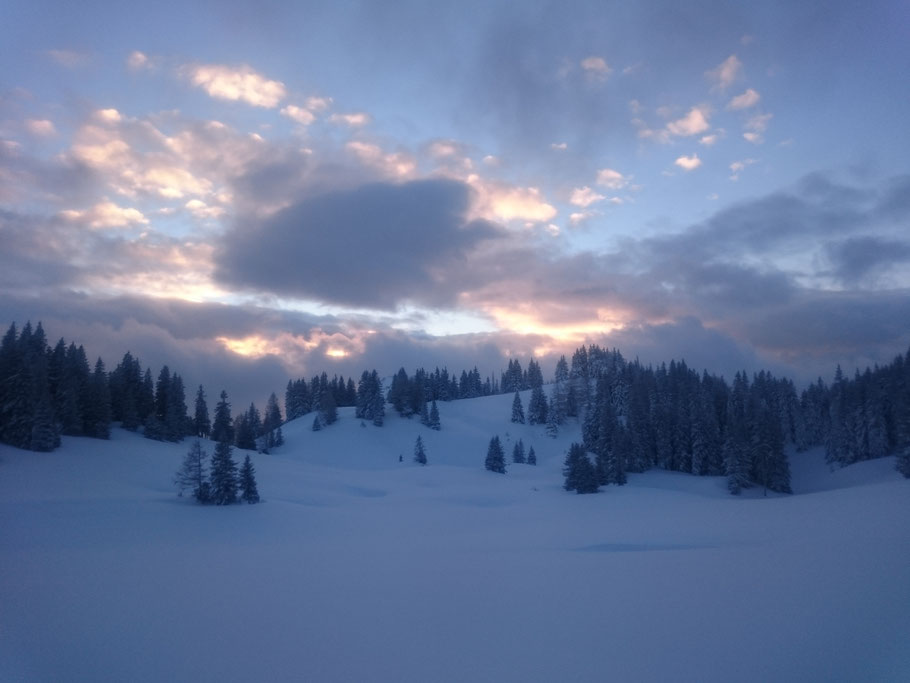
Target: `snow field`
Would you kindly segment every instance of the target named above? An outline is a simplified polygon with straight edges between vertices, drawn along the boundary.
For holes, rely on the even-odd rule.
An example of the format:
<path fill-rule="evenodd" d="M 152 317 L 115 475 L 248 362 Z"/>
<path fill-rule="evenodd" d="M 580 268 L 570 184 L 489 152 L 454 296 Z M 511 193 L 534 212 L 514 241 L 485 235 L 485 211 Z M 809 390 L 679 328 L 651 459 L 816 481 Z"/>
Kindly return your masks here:
<path fill-rule="evenodd" d="M 629 485 L 586 497 L 562 492 L 560 471 L 565 450 L 579 436 L 577 426 L 549 440 L 542 427 L 508 423 L 512 395 L 439 404 L 443 429 L 438 433 L 390 414 L 384 427 L 362 426 L 349 409 L 341 409 L 339 422 L 314 434 L 306 417 L 284 426 L 287 444 L 271 455 L 253 455 L 263 505 L 204 508 L 175 495 L 170 482 L 190 444 L 160 444 L 115 428 L 111 442 L 65 438 L 61 450 L 44 455 L 0 447 L 0 680 L 9 681 L 764 681 L 896 681 L 910 679 L 910 491 L 889 457 L 829 473 L 817 451 L 792 456 L 794 496 L 728 496 L 723 480 L 663 472 L 630 475 Z M 511 465 L 505 477 L 482 470 L 487 444 L 498 433 L 509 462 L 515 438 L 536 449 L 540 466 Z M 411 461 L 416 435 L 422 435 L 430 465 L 421 468 Z"/>

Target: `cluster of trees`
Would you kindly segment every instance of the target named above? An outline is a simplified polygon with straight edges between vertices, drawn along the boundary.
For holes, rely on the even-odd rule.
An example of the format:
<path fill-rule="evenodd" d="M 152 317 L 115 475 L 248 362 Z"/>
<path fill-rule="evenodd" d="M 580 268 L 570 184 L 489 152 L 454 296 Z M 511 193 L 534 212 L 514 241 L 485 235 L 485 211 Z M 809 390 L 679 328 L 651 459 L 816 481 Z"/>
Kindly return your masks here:
<path fill-rule="evenodd" d="M 498 435 L 490 439 L 485 460 L 485 470 L 504 474 L 506 470 L 505 452 L 503 448 L 502 443 Z M 519 439 L 514 445 L 512 455 L 512 462 L 516 464 L 528 464 L 534 466 L 537 464 L 537 457 L 532 445 L 526 455 L 523 440 Z"/>
<path fill-rule="evenodd" d="M 450 373 L 445 367 L 441 369 L 437 367 L 432 372 L 421 368 L 416 369 L 414 374 L 409 376 L 404 368 L 400 369 L 392 378 L 387 398 L 401 414 L 406 414 L 410 408 L 412 414 L 419 413 L 423 403 L 430 403 L 434 401 L 448 401 L 494 395 L 502 393 L 500 382 L 493 376 L 483 378 L 476 366 L 471 370 L 462 370 L 460 374 Z"/>
<path fill-rule="evenodd" d="M 501 378 L 500 383 L 501 393 L 508 393 L 527 390 L 544 385 L 544 378 L 539 364 L 533 358 L 529 360 L 527 369 L 523 371 L 519 359 L 510 359 L 507 370 L 501 374 Z"/>
<path fill-rule="evenodd" d="M 239 471 L 232 455 L 232 446 L 228 440 L 222 440 L 217 443 L 210 461 L 207 467 L 208 455 L 200 441 L 196 438 L 185 457 L 181 468 L 175 475 L 175 483 L 179 495 L 183 495 L 184 491 L 190 490 L 193 497 L 201 504 L 227 505 L 242 502 L 253 504 L 260 502 L 255 473 L 249 454 L 246 455 L 242 466 Z"/>
<path fill-rule="evenodd" d="M 847 380 L 839 367 L 830 387 L 820 379 L 798 395 L 792 381 L 760 372 L 751 377 L 738 372 L 729 385 L 724 378 L 694 371 L 681 360 L 653 367 L 625 360 L 619 352 L 592 345 L 575 350 L 570 363 L 561 356 L 547 393 L 539 364 L 531 359 L 526 370 L 513 358 L 499 378 L 482 378 L 476 367 L 457 376 L 444 368 L 430 372 L 420 368 L 410 375 L 402 368 L 393 376 L 387 395 L 377 371 L 363 372 L 359 382 L 325 374 L 288 382 L 284 401 L 289 420 L 315 411 L 314 430 L 334 423 L 342 406 L 355 406 L 357 418 L 383 425 L 386 399 L 403 416 L 419 415 L 424 426 L 440 429 L 437 402 L 508 392 L 513 393 L 512 422 L 546 425 L 546 433 L 554 437 L 569 418 L 582 420 L 582 448 L 594 459 L 591 465 L 598 485 L 624 483 L 626 473 L 658 468 L 701 475 L 726 475 L 732 494 L 751 486 L 787 493 L 790 489 L 786 444 L 802 449 L 823 445 L 832 467 L 898 453 L 900 470 L 910 477 L 910 351 L 884 367 L 871 368 Z M 281 411 L 274 393 L 262 414 L 253 404 L 228 424 L 217 427 L 219 410 L 231 413 L 226 393 L 222 392 L 214 424 L 210 422 L 204 388 L 198 387 L 193 415 L 188 414 L 183 379 L 165 365 L 156 377 L 128 352 L 110 374 L 99 357 L 91 370 L 84 348 L 61 340 L 49 347 L 43 328 L 27 323 L 20 332 L 13 323 L 0 342 L 0 441 L 31 450 L 49 451 L 59 445 L 61 434 L 108 438 L 113 420 L 152 439 L 179 441 L 187 436 L 206 437 L 241 448 L 267 450 L 283 442 Z M 531 390 L 526 410 L 519 392 Z"/>
<path fill-rule="evenodd" d="M 567 455 L 564 471 L 567 491 L 591 492 L 590 476 L 597 486 L 626 483 L 626 472 L 640 472 L 653 468 L 703 475 L 727 475 L 730 493 L 738 494 L 743 488 L 757 485 L 766 490 L 790 493 L 790 471 L 784 443 L 795 440 L 799 404 L 792 381 L 775 379 L 765 371 L 755 375 L 751 383 L 745 373 L 737 373 L 731 387 L 723 378 L 691 370 L 683 360 L 654 368 L 626 361 L 617 350 L 605 351 L 596 346 L 576 351 L 570 371 L 567 365 L 558 370 L 549 404 L 548 428 L 579 412 L 583 415 L 581 444 L 574 444 Z M 581 447 L 586 457 L 578 455 Z"/>
<path fill-rule="evenodd" d="M 803 393 L 801 404 L 805 424 L 800 440 L 806 445 L 824 444 L 828 461 L 834 466 L 842 466 L 899 452 L 899 469 L 908 477 L 905 462 L 910 459 L 910 350 L 905 356 L 898 356 L 888 365 L 856 373 L 852 380 L 845 378 L 839 366 L 830 389 L 819 382 Z"/>
<path fill-rule="evenodd" d="M 54 347 L 49 347 L 41 322 L 33 328 L 29 322 L 19 331 L 12 323 L 0 343 L 0 441 L 22 448 L 47 452 L 59 446 L 61 435 L 85 436 L 108 439 L 112 422 L 119 422 L 123 428 L 134 431 L 141 429 L 146 438 L 178 442 L 188 436 L 211 437 L 216 441 L 224 440 L 224 434 L 213 434 L 203 386 L 198 387 L 193 416 L 188 415 L 184 383 L 180 375 L 164 365 L 154 382 L 151 368 L 144 367 L 129 351 L 109 374 L 100 357 L 90 371 L 85 349 L 60 339 Z M 254 404 L 229 425 L 226 440 L 240 448 L 265 451 L 284 442 L 281 431 L 282 417 L 277 398 L 273 392 L 262 417 Z M 223 391 L 221 407 L 231 410 Z"/>
<path fill-rule="evenodd" d="M 59 445 L 61 434 L 109 438 L 111 419 L 111 402 L 109 382 L 103 361 L 99 358 L 91 371 L 83 346 L 77 347 L 61 338 L 53 348 L 49 347 L 41 322 L 34 329 L 28 322 L 19 333 L 14 323 L 9 327 L 0 344 L 0 441 L 21 448 L 39 451 L 51 451 Z"/>
<path fill-rule="evenodd" d="M 598 485 L 624 483 L 626 471 L 639 472 L 653 467 L 702 475 L 726 475 L 730 492 L 734 494 L 754 485 L 766 490 L 790 493 L 790 470 L 785 448 L 789 443 L 799 450 L 824 445 L 829 463 L 837 467 L 898 452 L 898 469 L 910 477 L 910 351 L 886 366 L 869 369 L 848 381 L 838 367 L 830 388 L 820 379 L 798 395 L 792 380 L 776 378 L 763 370 L 751 376 L 738 372 L 730 385 L 721 377 L 693 372 L 682 360 L 654 368 L 624 360 L 619 352 L 593 346 L 576 350 L 570 370 L 560 359 L 549 403 L 548 427 L 576 413 L 583 417 L 581 449 L 594 456 L 594 463 L 579 457 L 577 448 L 566 454 L 566 486 L 578 491 L 579 481 L 586 482 L 588 463 Z M 520 421 L 520 406 L 513 401 L 513 420 Z"/>
<path fill-rule="evenodd" d="M 333 408 L 355 406 L 357 401 L 357 389 L 352 378 L 346 379 L 342 376 L 335 376 L 330 380 L 325 372 L 315 376 L 308 382 L 304 379 L 289 380 L 285 394 L 285 409 L 288 420 L 296 419 L 314 411 L 324 412 L 329 411 Z"/>

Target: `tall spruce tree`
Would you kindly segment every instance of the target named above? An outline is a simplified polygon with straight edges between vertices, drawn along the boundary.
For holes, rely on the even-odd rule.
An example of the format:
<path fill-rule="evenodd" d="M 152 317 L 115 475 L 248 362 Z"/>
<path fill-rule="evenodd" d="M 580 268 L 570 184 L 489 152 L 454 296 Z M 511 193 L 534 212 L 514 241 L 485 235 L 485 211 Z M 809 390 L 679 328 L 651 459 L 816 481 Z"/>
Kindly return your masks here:
<path fill-rule="evenodd" d="M 501 442 L 498 436 L 493 436 L 490 441 L 485 461 L 485 469 L 493 472 L 505 474 L 506 470 L 504 454 Z"/>
<path fill-rule="evenodd" d="M 441 429 L 441 425 L 440 416 L 436 400 L 432 400 L 429 416 L 429 427 L 437 432 Z"/>
<path fill-rule="evenodd" d="M 231 405 L 228 401 L 228 396 L 226 391 L 222 390 L 219 401 L 216 405 L 211 432 L 211 440 L 218 442 L 225 441 L 232 442 L 234 437 L 233 420 L 231 413 Z"/>
<path fill-rule="evenodd" d="M 514 396 L 512 406 L 511 422 L 521 424 L 525 424 L 525 416 L 521 399 L 519 392 L 516 389 Z"/>
<path fill-rule="evenodd" d="M 414 461 L 421 465 L 427 465 L 427 458 L 424 445 L 421 436 L 418 435 L 415 443 L 414 450 Z"/>
<path fill-rule="evenodd" d="M 547 418 L 547 400 L 541 384 L 533 387 L 528 407 L 527 420 L 529 424 L 546 424 Z"/>
<path fill-rule="evenodd" d="M 513 463 L 520 464 L 526 463 L 526 459 L 524 446 L 523 442 L 520 438 L 514 445 L 513 449 L 512 458 Z"/>
<path fill-rule="evenodd" d="M 210 482 L 211 502 L 216 505 L 228 505 L 237 502 L 237 494 L 238 484 L 237 467 L 232 456 L 232 447 L 229 441 L 223 440 L 217 443 L 211 460 L 210 473 Z"/>
<path fill-rule="evenodd" d="M 261 502 L 255 477 L 255 471 L 249 455 L 247 453 L 240 471 L 239 480 L 239 485 L 241 493 L 240 499 L 247 504 L 255 504 Z"/>
<path fill-rule="evenodd" d="M 580 494 L 591 493 L 597 493 L 598 487 L 597 474 L 582 444 L 573 443 L 567 453 L 563 468 L 564 482 L 563 488 L 567 491 L 575 491 Z"/>
<path fill-rule="evenodd" d="M 188 427 L 187 409 L 183 379 L 175 372 L 171 377 L 169 387 L 167 391 L 167 399 L 165 423 L 166 440 L 174 442 L 181 441 L 187 433 Z"/>
<path fill-rule="evenodd" d="M 83 432 L 88 436 L 105 439 L 110 438 L 111 409 L 108 379 L 102 359 L 99 357 L 96 362 L 94 370 L 89 380 L 87 395 L 83 417 Z"/>
<path fill-rule="evenodd" d="M 194 433 L 197 437 L 204 438 L 208 437 L 211 432 L 212 428 L 203 385 L 200 384 L 197 390 L 195 405 L 193 424 Z"/>

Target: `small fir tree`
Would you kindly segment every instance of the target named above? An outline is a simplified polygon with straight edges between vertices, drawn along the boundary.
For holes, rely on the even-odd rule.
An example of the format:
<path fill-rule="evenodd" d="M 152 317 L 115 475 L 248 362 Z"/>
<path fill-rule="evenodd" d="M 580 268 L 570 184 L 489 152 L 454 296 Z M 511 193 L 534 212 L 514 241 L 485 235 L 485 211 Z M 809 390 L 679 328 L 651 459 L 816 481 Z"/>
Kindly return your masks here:
<path fill-rule="evenodd" d="M 203 386 L 200 384 L 197 391 L 193 424 L 194 432 L 197 437 L 204 438 L 210 434 L 212 428 L 206 401 L 206 397 Z"/>
<path fill-rule="evenodd" d="M 241 500 L 249 504 L 255 504 L 260 502 L 260 498 L 255 477 L 255 472 L 249 455 L 247 453 L 240 471 L 239 484 L 241 491 Z"/>
<path fill-rule="evenodd" d="M 203 448 L 200 441 L 195 439 L 185 457 L 180 470 L 176 473 L 174 481 L 178 495 L 182 496 L 184 491 L 188 489 L 192 491 L 193 496 L 199 503 L 208 503 L 210 496 L 210 488 L 206 476 L 206 466 L 205 461 L 208 455 Z"/>
<path fill-rule="evenodd" d="M 219 401 L 216 405 L 211 432 L 211 439 L 216 442 L 227 441 L 232 442 L 234 437 L 233 430 L 233 419 L 231 415 L 231 405 L 228 401 L 228 396 L 226 391 L 222 390 Z"/>
<path fill-rule="evenodd" d="M 564 478 L 564 489 L 568 491 L 575 491 L 580 494 L 587 493 L 596 493 L 598 489 L 597 473 L 590 461 L 583 445 L 578 443 L 573 443 L 568 450 L 564 464 L 563 472 Z"/>
<path fill-rule="evenodd" d="M 512 458 L 514 463 L 518 464 L 522 464 L 526 463 L 526 459 L 524 446 L 523 442 L 520 438 L 515 444 L 513 448 Z"/>
<path fill-rule="evenodd" d="M 438 431 L 441 429 L 440 417 L 436 401 L 432 400 L 429 416 L 429 425 L 431 429 Z"/>
<path fill-rule="evenodd" d="M 551 397 L 547 411 L 546 426 L 546 434 L 552 438 L 556 438 L 558 431 L 558 412 L 555 407 L 554 401 Z"/>
<path fill-rule="evenodd" d="M 522 403 L 520 395 L 518 391 L 515 391 L 512 408 L 511 422 L 515 423 L 524 424 L 525 422 L 525 417 Z"/>
<path fill-rule="evenodd" d="M 537 457 L 533 447 L 532 445 L 529 449 L 527 459 L 527 464 L 534 466 L 538 465 L 537 464 Z"/>
<path fill-rule="evenodd" d="M 493 436 L 490 441 L 487 454 L 485 461 L 485 468 L 490 471 L 504 474 L 506 471 L 504 455 L 502 446 L 498 436 Z"/>
<path fill-rule="evenodd" d="M 414 452 L 414 461 L 421 465 L 427 465 L 427 459 L 422 439 L 420 436 L 418 436 L 415 443 Z"/>
<path fill-rule="evenodd" d="M 220 441 L 216 446 L 211 460 L 210 475 L 211 498 L 213 503 L 217 505 L 226 505 L 235 503 L 237 499 L 237 490 L 238 486 L 237 475 L 237 467 L 232 457 L 232 447 L 229 441 Z"/>

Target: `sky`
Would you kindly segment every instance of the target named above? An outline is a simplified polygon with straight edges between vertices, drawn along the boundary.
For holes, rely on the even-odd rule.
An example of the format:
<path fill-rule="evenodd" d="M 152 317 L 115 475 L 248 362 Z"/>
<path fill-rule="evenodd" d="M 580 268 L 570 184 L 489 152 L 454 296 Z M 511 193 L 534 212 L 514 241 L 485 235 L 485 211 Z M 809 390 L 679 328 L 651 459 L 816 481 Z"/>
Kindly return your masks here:
<path fill-rule="evenodd" d="M 910 87 L 910 5 L 902 1 L 860 2 L 270 2 L 69 3 L 8 0 L 0 10 L 0 324 L 42 321 L 52 342 L 63 335 L 113 366 L 127 349 L 155 370 L 165 363 L 213 396 L 224 387 L 238 404 L 280 393 L 289 378 L 441 366 L 499 374 L 511 358 L 539 360 L 546 371 L 581 344 L 597 343 L 649 364 L 683 357 L 691 366 L 726 375 L 766 368 L 804 382 L 890 360 L 910 347 Z"/>

